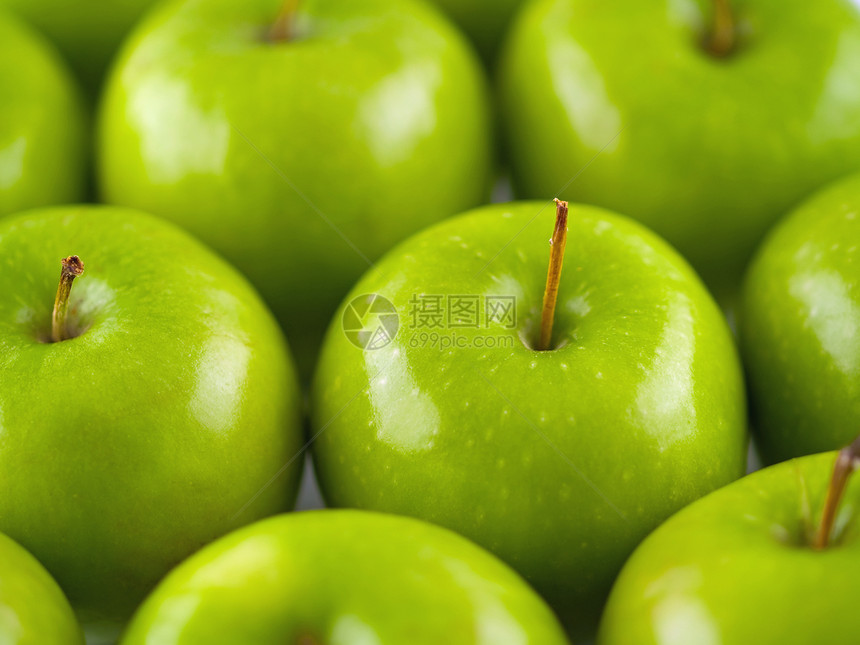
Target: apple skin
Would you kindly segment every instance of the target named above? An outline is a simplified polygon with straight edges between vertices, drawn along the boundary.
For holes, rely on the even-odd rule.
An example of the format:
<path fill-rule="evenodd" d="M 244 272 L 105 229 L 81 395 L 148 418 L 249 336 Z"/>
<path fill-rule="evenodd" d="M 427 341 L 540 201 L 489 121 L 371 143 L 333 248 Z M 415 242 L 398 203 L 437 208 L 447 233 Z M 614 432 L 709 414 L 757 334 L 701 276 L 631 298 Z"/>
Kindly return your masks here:
<path fill-rule="evenodd" d="M 699 43 L 709 23 L 712 0 L 662 0 L 611 2 L 600 0 L 537 0 L 520 13 L 504 51 L 499 84 L 505 134 L 518 197 L 541 197 L 562 191 L 560 197 L 611 208 L 640 220 L 680 250 L 724 304 L 733 304 L 747 262 L 770 226 L 799 201 L 832 180 L 860 167 L 860 93 L 843 89 L 860 86 L 860 6 L 850 0 L 825 0 L 791 7 L 777 0 L 729 0 L 744 28 L 737 51 L 722 60 L 707 54 Z M 587 165 L 583 175 L 570 182 Z"/>
<path fill-rule="evenodd" d="M 95 98 L 107 70 L 123 39 L 147 8 L 154 4 L 154 0 L 111 0 L 108 7 L 103 0 L 28 0 L 0 0 L 0 8 L 6 8 L 16 13 L 43 33 L 54 43 L 75 71 L 91 98 Z"/>
<path fill-rule="evenodd" d="M 370 643 L 377 645 L 515 645 L 563 645 L 568 642 L 551 611 L 521 578 L 493 556 L 452 532 L 408 518 L 349 510 L 304 512 L 271 518 L 235 532 L 200 551 L 169 574 L 139 610 L 121 642 L 125 645 L 142 645 L 156 641 L 161 645 L 196 645 L 202 643 L 277 645 L 288 643 L 343 645 Z"/>
<path fill-rule="evenodd" d="M 625 566 L 614 587 L 601 626 L 599 645 L 669 645 L 680 643 L 735 645 L 781 645 L 785 643 L 853 643 L 860 629 L 856 601 L 860 588 L 860 535 L 852 510 L 860 500 L 860 479 L 849 483 L 837 528 L 844 519 L 844 528 L 830 548 L 818 552 L 809 545 L 820 515 L 836 453 L 826 453 L 785 462 L 750 475 L 683 509 L 647 538 Z M 803 517 L 803 509 L 811 509 L 812 517 Z"/>
<path fill-rule="evenodd" d="M 59 586 L 45 569 L 34 557 L 8 537 L 0 533 L 0 642 L 11 645 L 84 645 L 84 638 L 73 611 Z"/>
<path fill-rule="evenodd" d="M 362 352 L 345 337 L 338 314 L 328 333 L 314 381 L 311 404 L 315 468 L 327 503 L 415 516 L 451 528 L 502 557 L 536 587 L 574 630 L 592 628 L 614 576 L 640 540 L 679 507 L 743 475 L 746 458 L 745 402 L 739 363 L 724 318 L 692 270 L 668 245 L 635 222 L 592 207 L 571 206 L 566 257 L 555 320 L 556 351 L 535 352 L 521 340 L 532 336 L 544 296 L 553 208 L 529 202 L 485 207 L 431 228 L 394 249 L 359 282 L 345 302 L 361 294 L 381 294 L 398 309 L 401 327 L 390 346 Z M 409 298 L 419 294 L 515 295 L 517 302 L 517 329 L 458 330 L 466 339 L 485 333 L 497 347 L 441 350 L 412 341 Z"/>
<path fill-rule="evenodd" d="M 485 63 L 492 67 L 495 62 L 507 31 L 519 8 L 524 4 L 524 0 L 431 0 L 436 4 L 469 36 Z"/>
<path fill-rule="evenodd" d="M 204 544 L 238 527 L 292 507 L 301 467 L 295 465 L 240 512 L 301 446 L 298 384 L 280 330 L 258 296 L 235 270 L 185 233 L 150 216 L 120 208 L 78 206 L 28 212 L 0 223 L 0 357 L 4 378 L 0 393 L 0 529 L 35 555 L 55 577 L 84 620 L 124 619 L 169 569 Z M 62 257 L 79 253 L 87 270 L 73 285 L 69 311 L 80 336 L 57 343 L 46 342 Z"/>
<path fill-rule="evenodd" d="M 85 116 L 78 90 L 64 64 L 46 41 L 14 16 L 1 13 L 0 18 L 0 217 L 28 208 L 78 201 L 84 196 L 87 167 Z"/>
<path fill-rule="evenodd" d="M 798 207 L 772 231 L 752 262 L 744 285 L 740 325 L 744 361 L 748 372 L 756 443 L 765 461 L 773 462 L 807 454 L 836 449 L 851 442 L 860 427 L 860 269 L 860 175 L 855 175 L 828 187 Z"/>
<path fill-rule="evenodd" d="M 269 43 L 264 38 L 281 8 L 282 0 L 194 0 L 166 5 L 138 28 L 121 57 L 107 91 L 100 124 L 99 164 L 102 195 L 109 202 L 138 207 L 175 221 L 219 251 L 248 276 L 269 303 L 293 344 L 305 353 L 298 360 L 309 369 L 325 327 L 343 295 L 374 260 L 395 243 L 428 224 L 485 201 L 493 162 L 486 86 L 480 66 L 462 36 L 431 7 L 407 0 L 302 0 L 294 20 L 298 37 L 291 42 Z"/>

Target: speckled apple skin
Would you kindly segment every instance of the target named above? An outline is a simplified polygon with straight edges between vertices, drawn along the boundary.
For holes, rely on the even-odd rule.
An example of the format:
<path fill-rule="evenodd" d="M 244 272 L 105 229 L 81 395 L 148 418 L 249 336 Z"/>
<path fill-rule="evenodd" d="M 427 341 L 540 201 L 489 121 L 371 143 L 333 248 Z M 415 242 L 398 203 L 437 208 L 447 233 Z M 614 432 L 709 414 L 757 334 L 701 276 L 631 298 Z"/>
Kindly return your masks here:
<path fill-rule="evenodd" d="M 40 563 L 24 549 L 5 535 L 0 534 L 0 642 L 11 645 L 84 645 L 84 638 L 71 607 L 60 588 Z"/>
<path fill-rule="evenodd" d="M 234 269 L 182 230 L 148 215 L 115 207 L 75 206 L 29 212 L 0 223 L 0 442 L 0 529 L 34 554 L 55 577 L 83 618 L 125 619 L 165 572 L 203 545 L 237 527 L 290 508 L 298 488 L 299 461 L 273 482 L 269 481 L 301 448 L 300 401 L 295 374 L 280 330 L 256 293 Z M 62 258 L 74 253 L 82 258 L 86 271 L 72 286 L 70 316 L 79 335 L 58 343 L 47 342 Z"/>
<path fill-rule="evenodd" d="M 416 516 L 452 528 L 501 556 L 539 589 L 567 621 L 582 627 L 593 623 L 617 571 L 641 539 L 679 507 L 743 475 L 746 457 L 745 401 L 738 359 L 721 313 L 688 265 L 665 243 L 633 221 L 592 207 L 571 206 L 566 257 L 559 290 L 553 351 L 536 352 L 522 341 L 533 337 L 544 291 L 554 211 L 551 202 L 489 206 L 433 227 L 395 248 L 359 282 L 345 302 L 360 294 L 377 293 L 389 299 L 398 309 L 401 327 L 390 346 L 364 352 L 346 339 L 337 316 L 328 332 L 312 391 L 312 424 L 317 437 L 313 448 L 319 481 L 327 501 L 336 506 L 359 507 Z M 456 330 L 466 338 L 493 338 L 494 349 L 471 347 L 446 350 L 414 343 L 409 301 L 413 294 L 514 295 L 517 303 L 517 329 Z"/>
<path fill-rule="evenodd" d="M 845 179 L 817 194 L 786 217 L 766 240 L 751 266 L 744 285 L 741 325 L 742 348 L 749 379 L 756 442 L 765 460 L 772 462 L 840 447 L 851 442 L 860 429 L 860 175 Z"/>
<path fill-rule="evenodd" d="M 836 453 L 825 453 L 782 463 L 750 475 L 685 508 L 650 535 L 627 562 L 614 587 L 601 624 L 599 645 L 674 645 L 681 642 L 708 645 L 782 645 L 786 643 L 854 643 L 860 630 L 860 615 L 855 609 L 860 587 L 860 534 L 854 513 L 860 500 L 860 478 L 850 482 L 837 520 L 831 548 L 818 552 L 808 546 L 819 520 Z"/>
<path fill-rule="evenodd" d="M 740 29 L 736 52 L 722 59 L 709 55 L 700 44 L 711 20 L 713 0 L 536 0 L 520 13 L 502 58 L 499 83 L 505 135 L 518 196 L 537 199 L 551 194 L 612 209 L 640 220 L 680 250 L 722 300 L 734 302 L 746 264 L 768 229 L 796 203 L 827 183 L 860 168 L 860 93 L 852 89 L 860 86 L 860 6 L 852 0 L 820 0 L 811 5 L 788 5 L 781 0 L 729 0 Z"/>
<path fill-rule="evenodd" d="M 280 645 L 288 643 L 339 645 L 439 645 L 565 645 L 568 641 L 550 609 L 518 575 L 487 552 L 452 532 L 408 518 L 350 510 L 296 513 L 266 520 L 231 534 L 202 550 L 173 571 L 142 606 L 122 641 L 122 645 L 197 645 L 216 642 L 226 645 Z"/>

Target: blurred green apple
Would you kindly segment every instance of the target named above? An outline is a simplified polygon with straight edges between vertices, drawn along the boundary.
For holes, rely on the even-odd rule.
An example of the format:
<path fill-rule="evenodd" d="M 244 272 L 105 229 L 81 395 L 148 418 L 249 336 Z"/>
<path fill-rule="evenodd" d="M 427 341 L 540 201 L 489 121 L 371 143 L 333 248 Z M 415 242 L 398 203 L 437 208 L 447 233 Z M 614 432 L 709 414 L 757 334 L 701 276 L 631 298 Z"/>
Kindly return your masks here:
<path fill-rule="evenodd" d="M 370 263 L 394 243 L 427 224 L 482 202 L 487 197 L 492 155 L 485 84 L 480 67 L 461 36 L 431 8 L 411 0 L 303 0 L 292 10 L 280 0 L 193 0 L 166 5 L 142 24 L 129 42 L 111 80 L 101 114 L 99 157 L 101 189 L 106 201 L 139 207 L 177 222 L 221 252 L 252 280 L 279 318 L 308 369 L 320 337 L 339 300 Z"/>
<path fill-rule="evenodd" d="M 107 69 L 123 39 L 147 8 L 153 4 L 153 0 L 94 0 L 0 0 L 0 7 L 6 7 L 17 13 L 47 36 L 67 59 L 90 94 L 94 97 L 97 93 Z"/>
<path fill-rule="evenodd" d="M 12 540 L 0 533 L 0 643 L 7 645 L 84 645 L 84 638 L 71 607 L 56 582 L 35 558 Z"/>
<path fill-rule="evenodd" d="M 841 181 L 807 200 L 774 229 L 761 248 L 751 266 L 744 285 L 740 327 L 744 359 L 748 374 L 756 442 L 764 459 L 771 462 L 837 448 L 848 442 L 860 429 L 860 174 Z"/>
<path fill-rule="evenodd" d="M 388 254 L 351 291 L 328 333 L 311 394 L 314 460 L 323 494 L 330 504 L 411 515 L 452 528 L 497 554 L 534 584 L 576 633 L 592 628 L 615 575 L 640 540 L 678 508 L 743 474 L 746 460 L 745 405 L 740 367 L 727 326 L 714 302 L 690 268 L 668 245 L 635 222 L 592 207 L 571 206 L 565 268 L 561 275 L 551 351 L 534 350 L 549 257 L 550 208 L 529 202 L 487 207 L 438 225 L 415 236 Z M 386 336 L 357 334 L 355 320 L 362 320 L 369 334 L 375 327 L 374 311 Z M 399 319 L 396 331 L 381 299 L 388 301 Z M 378 295 L 369 305 L 364 293 Z"/>
<path fill-rule="evenodd" d="M 829 546 L 817 548 L 818 518 L 824 504 L 835 453 L 826 453 L 783 463 L 755 473 L 712 494 L 678 513 L 645 540 L 626 564 L 613 589 L 600 629 L 599 645 L 681 645 L 783 645 L 787 643 L 855 643 L 860 632 L 860 617 L 856 602 L 860 589 L 860 532 L 855 509 L 860 501 L 860 482 L 851 482 Z"/>
<path fill-rule="evenodd" d="M 280 330 L 256 293 L 231 267 L 185 233 L 150 216 L 120 208 L 78 206 L 27 212 L 0 224 L 0 461 L 0 529 L 33 553 L 54 576 L 84 619 L 125 618 L 168 570 L 202 545 L 237 527 L 292 506 L 301 468 L 294 466 L 274 485 L 264 486 L 296 453 L 302 444 L 296 379 Z M 75 281 L 67 307 L 58 306 L 52 315 L 60 259 L 74 250 L 86 264 L 85 274 Z"/>
<path fill-rule="evenodd" d="M 726 305 L 736 296 L 744 266 L 768 228 L 797 202 L 826 183 L 860 166 L 860 6 L 851 0 L 818 0 L 813 3 L 788 3 L 778 0 L 536 0 L 521 12 L 508 41 L 501 66 L 500 90 L 509 156 L 518 195 L 528 198 L 553 194 L 618 210 L 645 223 L 682 252 Z"/>
<path fill-rule="evenodd" d="M 497 55 L 511 22 L 525 0 L 430 0 L 441 7 L 451 18 L 470 38 L 486 63 L 494 65 Z"/>
<path fill-rule="evenodd" d="M 518 575 L 485 551 L 449 531 L 411 519 L 354 511 L 318 511 L 275 517 L 240 530 L 203 549 L 173 571 L 145 602 L 122 640 L 122 645 L 198 645 L 206 642 L 227 645 L 280 645 L 286 643 L 340 645 L 563 645 L 567 642 L 552 612 Z"/>
<path fill-rule="evenodd" d="M 87 161 L 85 134 L 85 117 L 78 92 L 65 66 L 47 42 L 16 18 L 0 12 L 0 217 L 27 208 L 78 201 L 84 196 Z"/>

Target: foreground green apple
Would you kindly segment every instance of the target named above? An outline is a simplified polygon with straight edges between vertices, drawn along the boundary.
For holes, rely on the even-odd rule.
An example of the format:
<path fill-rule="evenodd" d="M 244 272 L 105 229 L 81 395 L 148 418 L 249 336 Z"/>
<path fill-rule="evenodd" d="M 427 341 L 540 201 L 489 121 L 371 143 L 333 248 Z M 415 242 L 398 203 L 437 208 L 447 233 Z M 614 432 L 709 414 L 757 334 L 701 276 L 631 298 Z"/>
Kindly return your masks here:
<path fill-rule="evenodd" d="M 35 558 L 13 541 L 0 533 L 0 643 L 7 645 L 83 645 L 84 639 L 73 612 L 57 583 Z"/>
<path fill-rule="evenodd" d="M 322 511 L 278 516 L 238 531 L 203 549 L 171 573 L 138 611 L 121 645 L 198 645 L 202 643 L 272 645 L 295 643 L 301 645 L 527 645 L 562 645 L 567 642 L 551 611 L 520 577 L 486 552 L 453 533 L 411 519 L 354 511 Z"/>
<path fill-rule="evenodd" d="M 818 521 L 824 505 L 834 452 L 790 461 L 753 474 L 684 509 L 648 537 L 625 566 L 615 586 L 602 621 L 599 643 L 603 645 L 675 645 L 680 643 L 702 645 L 782 645 L 786 643 L 855 643 L 860 632 L 860 616 L 856 603 L 860 588 L 860 534 L 855 509 L 860 500 L 860 482 L 852 481 L 846 493 L 845 505 L 828 546 L 817 545 Z"/>
<path fill-rule="evenodd" d="M 860 7 L 851 0 L 818 0 L 813 3 L 787 3 L 776 0 L 537 0 L 520 13 L 503 57 L 501 82 L 504 123 L 517 192 L 526 198 L 554 194 L 615 209 L 641 220 L 678 248 L 722 298 L 733 296 L 748 258 L 768 228 L 797 202 L 822 185 L 860 166 L 860 93 L 852 89 L 860 86 Z M 727 12 L 727 23 L 715 20 Z M 715 24 L 726 27 L 715 33 Z"/>
<path fill-rule="evenodd" d="M 126 209 L 81 206 L 29 212 L 0 224 L 0 435 L 0 529 L 33 553 L 56 578 L 82 616 L 124 617 L 171 567 L 204 544 L 234 528 L 292 506 L 300 470 L 295 466 L 273 485 L 262 488 L 301 447 L 297 386 L 285 345 L 276 324 L 256 294 L 232 268 L 187 235 L 154 218 Z M 67 258 L 59 291 L 57 277 L 60 259 L 74 250 L 86 264 L 86 273 L 74 282 L 68 307 L 52 307 L 55 289 L 60 297 L 81 266 L 76 257 Z"/>
<path fill-rule="evenodd" d="M 17 19 L 0 12 L 0 217 L 26 208 L 77 201 L 83 198 L 87 163 L 84 116 L 77 89 L 61 60 L 43 39 Z"/>
<path fill-rule="evenodd" d="M 297 345 L 315 358 L 316 344 L 339 300 L 370 263 L 397 241 L 429 223 L 482 202 L 487 193 L 491 153 L 485 89 L 479 66 L 458 33 L 430 8 L 410 0 L 302 0 L 294 10 L 279 14 L 283 0 L 194 0 L 166 5 L 139 28 L 123 55 L 107 92 L 101 120 L 100 171 L 102 193 L 107 201 L 140 207 L 168 218 L 190 230 L 236 264 L 260 290 Z"/>
<path fill-rule="evenodd" d="M 6 7 L 17 13 L 41 31 L 52 41 L 71 64 L 80 79 L 93 96 L 98 90 L 106 70 L 122 40 L 133 25 L 154 0 L 112 0 L 108 3 L 100 0 L 0 0 L 0 7 Z"/>
<path fill-rule="evenodd" d="M 745 409 L 739 364 L 724 319 L 694 273 L 670 247 L 633 221 L 594 208 L 576 206 L 570 212 L 570 238 L 558 293 L 552 352 L 534 348 L 550 249 L 547 243 L 552 209 L 538 202 L 487 207 L 426 230 L 392 251 L 357 284 L 329 331 L 312 391 L 315 466 L 326 501 L 334 505 L 381 510 L 419 517 L 452 528 L 501 556 L 536 586 L 575 629 L 588 629 L 625 558 L 648 532 L 681 506 L 743 474 L 746 454 Z M 367 337 L 353 331 L 369 306 L 362 294 L 379 294 L 400 314 L 397 334 L 378 297 L 369 307 L 380 319 L 364 316 Z"/>
<path fill-rule="evenodd" d="M 795 210 L 772 232 L 751 265 L 744 287 L 740 326 L 745 364 L 748 371 L 757 443 L 764 458 L 770 462 L 837 448 L 852 438 L 860 427 L 860 175 L 844 180 L 824 190 Z"/>
<path fill-rule="evenodd" d="M 524 0 L 432 0 L 444 10 L 463 30 L 470 38 L 486 63 L 493 65 L 510 24 L 519 8 L 524 4 Z"/>

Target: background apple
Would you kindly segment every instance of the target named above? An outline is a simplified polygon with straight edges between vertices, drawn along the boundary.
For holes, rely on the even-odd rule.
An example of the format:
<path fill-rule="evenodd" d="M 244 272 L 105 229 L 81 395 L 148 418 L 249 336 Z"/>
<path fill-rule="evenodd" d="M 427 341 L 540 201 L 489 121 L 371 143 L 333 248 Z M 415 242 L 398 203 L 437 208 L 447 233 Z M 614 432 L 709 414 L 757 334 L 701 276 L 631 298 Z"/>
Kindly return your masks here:
<path fill-rule="evenodd" d="M 279 516 L 237 531 L 202 550 L 173 571 L 142 606 L 121 643 L 129 645 L 157 642 L 161 645 L 190 645 L 200 643 L 279 645 L 283 643 L 350 645 L 365 643 L 379 645 L 439 645 L 511 645 L 522 643 L 561 645 L 567 642 L 552 612 L 518 575 L 489 554 L 451 532 L 412 519 L 353 511 L 319 511 Z"/>
<path fill-rule="evenodd" d="M 496 553 L 526 577 L 578 632 L 592 626 L 617 571 L 640 540 L 676 509 L 743 474 L 746 457 L 745 407 L 739 363 L 722 315 L 690 268 L 668 245 L 633 221 L 585 205 L 571 207 L 566 257 L 558 296 L 553 351 L 532 350 L 547 272 L 552 208 L 540 202 L 490 206 L 435 226 L 395 248 L 356 285 L 329 329 L 312 391 L 313 456 L 323 494 L 331 505 L 379 510 L 414 516 L 450 527 Z M 378 294 L 392 303 L 399 315 L 399 327 L 390 343 L 362 352 L 340 326 L 365 309 L 361 294 Z M 486 313 L 507 297 L 514 316 L 486 322 Z M 480 324 L 471 328 L 461 299 L 478 298 Z M 432 299 L 441 297 L 441 318 L 433 319 Z"/>
<path fill-rule="evenodd" d="M 607 2 L 600 0 L 536 0 L 520 13 L 507 44 L 500 73 L 500 92 L 510 161 L 518 195 L 528 198 L 560 193 L 563 198 L 601 205 L 635 217 L 666 238 L 687 257 L 722 301 L 729 303 L 739 283 L 745 263 L 768 228 L 802 198 L 824 184 L 860 166 L 860 92 L 850 89 L 860 87 L 860 6 L 850 0 L 821 0 L 809 5 L 768 0 L 728 0 L 734 43 L 722 57 L 712 54 L 703 43 L 712 29 L 715 2 L 704 0 L 662 0 Z M 571 180 L 587 165 L 587 171 L 575 181 Z"/>
<path fill-rule="evenodd" d="M 0 533 L 0 642 L 10 645 L 83 645 L 84 639 L 73 612 L 57 583 L 35 558 L 13 541 Z"/>
<path fill-rule="evenodd" d="M 751 266 L 744 287 L 740 327 L 745 364 L 748 369 L 756 442 L 765 460 L 772 461 L 834 449 L 848 442 L 860 428 L 860 243 L 860 174 L 828 187 L 796 209 L 769 235 Z"/>
<path fill-rule="evenodd" d="M 519 8 L 524 4 L 524 0 L 431 0 L 441 7 L 463 30 L 470 38 L 486 63 L 494 65 L 498 52 L 506 34 L 510 24 Z"/>
<path fill-rule="evenodd" d="M 76 206 L 27 213 L 0 223 L 0 354 L 4 377 L 0 395 L 0 529 L 33 553 L 56 578 L 84 619 L 123 618 L 171 567 L 204 544 L 234 528 L 292 506 L 300 469 L 294 465 L 275 483 L 263 488 L 302 444 L 297 385 L 282 335 L 257 295 L 233 269 L 193 239 L 168 224 L 128 209 Z M 61 259 L 74 250 L 87 266 L 71 291 L 68 340 L 51 343 L 52 311 Z"/>
<path fill-rule="evenodd" d="M 100 184 L 106 201 L 144 208 L 181 224 L 233 261 L 261 291 L 301 352 L 300 361 L 309 369 L 325 326 L 341 298 L 370 262 L 397 241 L 425 225 L 481 202 L 487 196 L 491 162 L 491 141 L 484 81 L 478 64 L 460 35 L 429 6 L 408 0 L 302 0 L 294 10 L 281 15 L 282 0 L 195 0 L 170 4 L 150 17 L 133 36 L 114 73 L 101 113 Z"/>
<path fill-rule="evenodd" d="M 855 600 L 860 589 L 860 534 L 854 510 L 860 500 L 860 481 L 850 482 L 831 547 L 819 551 L 812 547 L 819 514 L 824 501 L 835 456 L 834 452 L 790 461 L 753 474 L 714 493 L 678 513 L 645 540 L 625 566 L 615 586 L 602 621 L 599 643 L 603 645 L 698 643 L 777 645 L 785 643 L 848 643 L 855 642 L 860 626 Z"/>
<path fill-rule="evenodd" d="M 17 19 L 2 13 L 0 17 L 0 217 L 26 208 L 80 200 L 84 194 L 87 163 L 84 116 L 78 92 L 61 60 L 43 39 Z"/>
<path fill-rule="evenodd" d="M 148 7 L 154 4 L 154 0 L 112 0 L 107 4 L 102 0 L 12 0 L 0 0 L 0 7 L 11 9 L 44 33 L 59 49 L 65 58 L 70 62 L 76 73 L 92 97 L 97 94 L 107 69 L 123 38 Z"/>

